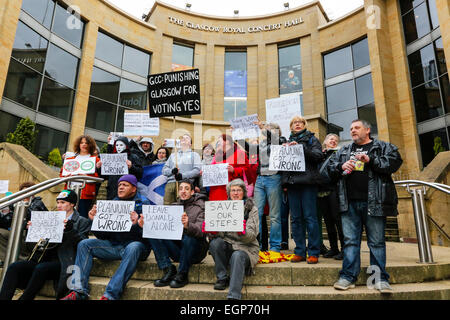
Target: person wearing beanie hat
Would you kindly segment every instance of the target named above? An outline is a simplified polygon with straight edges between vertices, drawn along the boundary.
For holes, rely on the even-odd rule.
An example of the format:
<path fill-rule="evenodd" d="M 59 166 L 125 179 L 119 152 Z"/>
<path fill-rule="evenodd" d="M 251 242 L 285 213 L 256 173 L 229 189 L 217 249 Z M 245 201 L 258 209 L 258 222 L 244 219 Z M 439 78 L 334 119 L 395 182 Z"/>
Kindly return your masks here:
<path fill-rule="evenodd" d="M 76 255 L 76 249 L 79 242 L 84 239 L 87 239 L 91 226 L 89 219 L 82 217 L 75 208 L 78 198 L 75 192 L 71 190 L 64 190 L 56 196 L 57 207 L 56 211 L 63 211 L 67 214 L 64 223 L 64 231 L 61 243 L 54 244 L 50 244 L 44 252 L 40 260 L 37 258 L 42 254 L 36 253 L 31 259 L 18 261 L 10 265 L 7 270 L 0 293 L 0 300 L 10 300 L 13 298 L 16 288 L 22 288 L 24 291 L 18 300 L 33 300 L 38 293 L 42 288 L 47 280 L 54 280 L 54 287 L 56 294 L 56 299 L 63 297 L 68 293 L 67 280 L 69 276 L 67 270 L 74 264 Z M 30 220 L 26 227 L 27 229 L 32 225 Z"/>

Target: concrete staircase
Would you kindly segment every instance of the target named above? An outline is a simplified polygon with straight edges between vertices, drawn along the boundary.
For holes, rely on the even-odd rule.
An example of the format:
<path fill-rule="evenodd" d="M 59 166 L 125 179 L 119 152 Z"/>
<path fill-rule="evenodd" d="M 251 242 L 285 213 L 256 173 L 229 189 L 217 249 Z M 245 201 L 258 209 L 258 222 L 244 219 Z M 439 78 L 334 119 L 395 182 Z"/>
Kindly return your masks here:
<path fill-rule="evenodd" d="M 369 251 L 365 241 L 361 247 L 362 266 L 360 276 L 356 288 L 344 292 L 335 290 L 332 286 L 337 279 L 342 262 L 332 259 L 321 258 L 318 264 L 314 265 L 286 262 L 257 265 L 255 275 L 245 278 L 242 298 L 249 300 L 329 300 L 354 299 L 371 300 L 400 299 L 431 299 L 446 300 L 450 299 L 450 248 L 442 247 L 433 247 L 433 253 L 436 263 L 427 265 L 417 263 L 418 259 L 418 252 L 417 245 L 387 242 L 387 270 L 391 277 L 390 281 L 394 291 L 390 294 L 381 294 L 376 290 L 367 289 L 366 283 L 368 276 L 365 271 L 369 263 Z M 126 300 L 226 300 L 227 291 L 217 291 L 212 288 L 215 281 L 214 266 L 212 258 L 209 254 L 202 263 L 192 267 L 189 274 L 189 284 L 183 288 L 175 289 L 168 287 L 160 288 L 154 287 L 153 281 L 162 276 L 162 271 L 158 270 L 152 253 L 147 260 L 140 263 L 132 278 L 128 283 L 121 299 Z M 90 299 L 96 300 L 100 298 L 109 280 L 119 265 L 119 261 L 109 262 L 96 260 L 90 277 L 91 295 Z M 50 281 L 41 292 L 42 297 L 53 297 L 54 293 Z M 293 253 L 291 249 L 283 253 Z"/>

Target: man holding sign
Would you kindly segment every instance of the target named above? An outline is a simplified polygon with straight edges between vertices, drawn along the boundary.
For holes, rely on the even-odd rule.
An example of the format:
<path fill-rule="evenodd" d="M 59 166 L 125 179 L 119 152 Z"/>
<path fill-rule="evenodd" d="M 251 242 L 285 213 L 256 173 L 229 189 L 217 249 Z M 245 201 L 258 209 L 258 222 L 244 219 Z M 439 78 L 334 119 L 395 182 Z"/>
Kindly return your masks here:
<path fill-rule="evenodd" d="M 61 243 L 51 244 L 43 251 L 38 250 L 26 261 L 19 261 L 10 265 L 7 271 L 0 294 L 0 300 L 10 300 L 13 298 L 16 288 L 21 288 L 25 290 L 19 300 L 33 300 L 44 285 L 47 280 L 57 280 L 56 293 L 57 300 L 67 294 L 68 289 L 66 283 L 69 276 L 67 273 L 68 268 L 74 264 L 76 253 L 76 245 L 82 240 L 87 238 L 90 227 L 90 221 L 86 218 L 82 217 L 74 208 L 77 202 L 77 196 L 73 190 L 64 190 L 57 196 L 57 211 L 63 213 L 62 221 L 58 222 L 56 218 L 51 216 L 49 212 L 33 211 L 31 221 L 27 223 L 28 232 L 37 234 L 41 233 L 43 238 L 48 234 L 47 230 L 60 227 L 63 230 Z M 47 214 L 47 218 L 39 219 L 39 223 L 33 224 L 33 215 L 38 214 Z"/>
<path fill-rule="evenodd" d="M 181 217 L 181 221 L 183 232 L 180 240 L 172 240 L 148 239 L 154 251 L 157 263 L 159 268 L 164 271 L 164 276 L 153 283 L 157 287 L 161 287 L 169 285 L 172 288 L 180 288 L 188 284 L 188 273 L 192 264 L 200 263 L 205 257 L 207 253 L 208 247 L 205 236 L 202 232 L 202 225 L 204 221 L 205 205 L 206 196 L 202 194 L 194 194 L 194 184 L 189 180 L 181 180 L 179 187 L 179 200 L 173 205 L 183 206 L 184 212 Z M 144 227 L 145 217 L 141 217 L 139 221 L 139 226 Z M 180 262 L 178 272 L 170 259 L 176 262 Z M 179 224 L 180 220 L 173 222 Z"/>
<path fill-rule="evenodd" d="M 121 260 L 121 263 L 109 282 L 103 295 L 101 300 L 114 300 L 120 298 L 126 284 L 136 269 L 138 261 L 147 259 L 151 249 L 147 240 L 142 238 L 142 230 L 137 224 L 139 217 L 142 212 L 142 205 L 150 204 L 149 200 L 143 196 L 141 196 L 137 190 L 137 180 L 135 176 L 131 175 L 123 175 L 118 182 L 118 186 L 117 197 L 113 200 L 124 203 L 130 201 L 134 202 L 134 206 L 133 211 L 129 213 L 129 217 L 131 225 L 130 231 L 116 231 L 112 230 L 104 231 L 93 231 L 97 239 L 86 239 L 79 243 L 74 272 L 72 276 L 71 291 L 63 300 L 84 300 L 88 298 L 89 290 L 88 282 L 93 260 L 93 256 L 105 260 Z M 89 218 L 93 221 L 98 213 L 97 205 L 95 205 L 89 213 Z M 116 210 L 112 206 L 110 210 Z"/>

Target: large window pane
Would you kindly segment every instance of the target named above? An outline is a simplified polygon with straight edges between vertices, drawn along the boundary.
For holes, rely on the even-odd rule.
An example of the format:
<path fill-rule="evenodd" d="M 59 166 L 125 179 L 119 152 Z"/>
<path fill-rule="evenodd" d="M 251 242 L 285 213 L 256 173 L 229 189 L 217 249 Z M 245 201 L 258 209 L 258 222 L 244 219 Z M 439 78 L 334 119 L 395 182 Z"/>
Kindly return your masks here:
<path fill-rule="evenodd" d="M 370 64 L 370 59 L 368 46 L 368 42 L 367 38 L 364 39 L 352 45 L 353 59 L 354 69 L 358 69 L 362 67 L 366 66 Z"/>
<path fill-rule="evenodd" d="M 433 30 L 434 29 L 435 29 L 440 26 L 439 25 L 437 10 L 436 5 L 436 0 L 428 0 L 428 5 L 430 13 L 431 22 Z"/>
<path fill-rule="evenodd" d="M 120 42 L 112 38 L 101 32 L 98 32 L 98 35 L 96 47 L 96 52 L 95 56 L 99 59 L 109 63 L 121 69 L 122 64 L 122 60 L 124 45 Z"/>
<path fill-rule="evenodd" d="M 74 90 L 73 90 L 45 77 L 39 105 L 39 111 L 48 114 L 66 121 L 70 121 L 71 117 L 73 103 L 75 94 Z"/>
<path fill-rule="evenodd" d="M 86 122 L 87 127 L 102 131 L 109 132 L 114 131 L 114 126 L 116 107 L 109 103 L 90 97 L 88 107 Z"/>
<path fill-rule="evenodd" d="M 6 141 L 7 135 L 7 134 L 15 131 L 17 125 L 21 119 L 21 118 L 15 116 L 5 112 L 1 111 L 0 112 L 0 142 L 2 142 Z"/>
<path fill-rule="evenodd" d="M 437 67 L 440 75 L 447 73 L 447 69 L 445 56 L 442 38 L 439 38 L 434 42 L 435 46 L 435 50 L 437 62 Z"/>
<path fill-rule="evenodd" d="M 67 86 L 73 88 L 75 88 L 76 79 L 77 75 L 79 59 L 60 48 L 52 44 L 50 44 L 48 53 L 47 57 L 47 61 L 45 73 L 46 75 Z"/>
<path fill-rule="evenodd" d="M 433 47 L 431 44 L 413 53 L 408 56 L 412 88 L 416 86 L 429 81 L 437 77 L 436 64 Z"/>
<path fill-rule="evenodd" d="M 118 114 L 117 112 L 117 117 L 115 129 L 116 132 L 123 132 L 124 130 L 124 116 L 125 110 L 129 110 L 125 108 L 119 107 Z"/>
<path fill-rule="evenodd" d="M 438 130 L 419 135 L 420 143 L 421 147 L 422 159 L 423 165 L 424 167 L 428 165 L 438 153 L 449 150 L 449 143 L 447 137 L 446 129 L 443 128 Z"/>
<path fill-rule="evenodd" d="M 119 103 L 123 106 L 135 109 L 143 110 L 146 109 L 147 101 L 147 87 L 144 85 L 124 79 L 122 77 L 120 87 L 120 101 Z"/>
<path fill-rule="evenodd" d="M 408 44 L 417 39 L 427 34 L 431 31 L 427 8 L 426 3 L 423 3 L 407 14 L 403 18 L 403 24 L 405 36 L 406 44 Z"/>
<path fill-rule="evenodd" d="M 446 75 L 445 75 L 440 78 L 441 92 L 442 97 L 444 105 L 444 109 L 446 113 L 450 113 L 450 87 L 449 78 L 448 74 Z"/>
<path fill-rule="evenodd" d="M 66 150 L 68 137 L 68 133 L 52 129 L 41 125 L 37 125 L 38 134 L 36 139 L 35 150 L 35 154 L 39 155 L 45 160 L 47 160 L 49 152 L 53 150 L 54 148 L 58 148 L 61 154 L 64 154 Z"/>
<path fill-rule="evenodd" d="M 245 100 L 237 100 L 236 103 L 236 117 L 242 117 L 247 115 L 247 101 Z"/>
<path fill-rule="evenodd" d="M 326 88 L 326 94 L 328 113 L 333 113 L 338 112 L 349 109 L 356 106 L 356 100 L 355 89 L 353 79 L 336 85 L 330 86 Z"/>
<path fill-rule="evenodd" d="M 189 46 L 179 45 L 174 43 L 173 45 L 172 54 L 172 71 L 177 71 L 189 69 L 194 65 L 194 48 Z"/>
<path fill-rule="evenodd" d="M 378 135 L 377 124 L 375 108 L 374 104 L 370 104 L 365 106 L 358 108 L 358 118 L 364 120 L 365 120 L 371 124 L 371 135 Z"/>
<path fill-rule="evenodd" d="M 54 22 L 53 24 L 52 31 L 61 37 L 65 40 L 71 43 L 76 47 L 81 48 L 83 36 L 84 28 L 84 22 L 79 19 L 76 15 L 73 15 L 65 9 L 59 5 L 56 5 Z"/>
<path fill-rule="evenodd" d="M 246 52 L 225 52 L 225 60 L 224 89 L 225 97 L 247 97 L 247 57 Z"/>
<path fill-rule="evenodd" d="M 22 0 L 22 9 L 32 16 L 36 20 L 43 25 L 48 29 L 50 29 L 52 17 L 54 9 L 54 5 L 55 5 L 53 0 Z"/>
<path fill-rule="evenodd" d="M 355 79 L 356 88 L 357 96 L 357 105 L 360 106 L 366 105 L 374 102 L 373 88 L 372 83 L 372 78 L 370 73 Z"/>
<path fill-rule="evenodd" d="M 416 113 L 416 118 L 417 122 L 419 122 L 437 117 L 443 114 L 439 89 L 439 84 L 437 79 L 423 85 L 413 89 L 413 95 Z"/>
<path fill-rule="evenodd" d="M 235 101 L 229 101 L 225 100 L 224 103 L 224 121 L 229 121 L 235 118 Z"/>
<path fill-rule="evenodd" d="M 120 78 L 117 76 L 98 68 L 94 67 L 93 71 L 90 91 L 90 95 L 109 101 L 115 104 L 118 102 L 118 98 L 120 82 Z"/>
<path fill-rule="evenodd" d="M 47 49 L 48 41 L 19 20 L 17 28 L 15 39 L 12 52 L 12 56 L 16 58 L 19 61 L 27 65 L 40 72 L 43 72 Z"/>
<path fill-rule="evenodd" d="M 125 46 L 124 52 L 123 69 L 137 74 L 143 77 L 148 77 L 149 71 L 150 55 L 146 53 L 131 47 Z"/>
<path fill-rule="evenodd" d="M 302 91 L 302 77 L 301 62 L 300 45 L 294 45 L 292 46 L 284 47 L 278 49 L 279 59 L 279 80 L 280 94 L 285 94 Z"/>
<path fill-rule="evenodd" d="M 334 124 L 343 128 L 343 131 L 340 132 L 340 140 L 351 140 L 350 131 L 351 122 L 359 117 L 356 108 L 353 109 L 349 110 L 346 111 L 328 115 L 328 122 Z"/>
<path fill-rule="evenodd" d="M 403 14 L 410 10 L 411 9 L 415 7 L 421 3 L 425 1 L 423 0 L 400 0 L 401 13 Z"/>
<path fill-rule="evenodd" d="M 37 105 L 37 101 L 42 75 L 36 72 L 11 58 L 3 95 L 8 98 L 30 108 L 35 109 Z"/>
<path fill-rule="evenodd" d="M 349 72 L 353 70 L 351 47 L 349 46 L 324 55 L 325 78 L 328 79 L 341 74 Z"/>

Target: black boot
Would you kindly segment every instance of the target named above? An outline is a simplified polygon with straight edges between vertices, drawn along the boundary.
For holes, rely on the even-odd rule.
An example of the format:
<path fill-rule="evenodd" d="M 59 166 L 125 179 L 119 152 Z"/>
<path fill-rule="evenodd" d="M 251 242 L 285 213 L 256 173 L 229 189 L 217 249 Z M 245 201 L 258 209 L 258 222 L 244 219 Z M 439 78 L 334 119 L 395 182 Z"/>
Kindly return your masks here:
<path fill-rule="evenodd" d="M 178 272 L 175 277 L 170 283 L 170 287 L 173 288 L 179 288 L 183 287 L 188 284 L 188 273 L 184 272 Z"/>
<path fill-rule="evenodd" d="M 164 270 L 164 275 L 161 279 L 155 280 L 154 285 L 157 287 L 161 287 L 168 286 L 170 283 L 175 277 L 177 273 L 176 267 L 173 265 L 171 265 L 171 266 L 165 269 Z"/>

